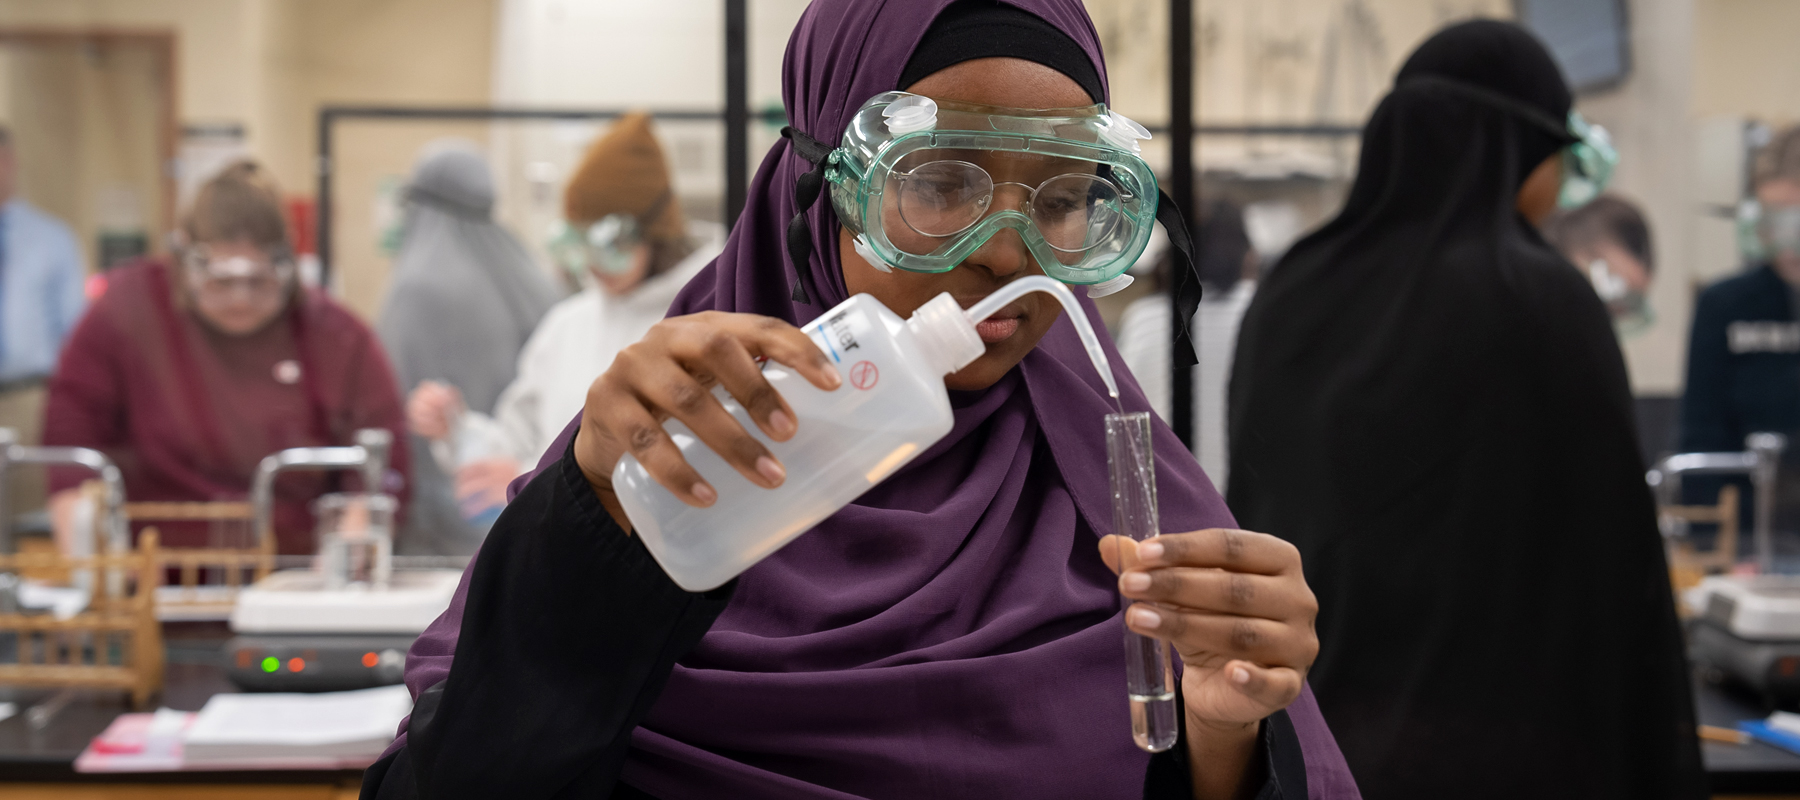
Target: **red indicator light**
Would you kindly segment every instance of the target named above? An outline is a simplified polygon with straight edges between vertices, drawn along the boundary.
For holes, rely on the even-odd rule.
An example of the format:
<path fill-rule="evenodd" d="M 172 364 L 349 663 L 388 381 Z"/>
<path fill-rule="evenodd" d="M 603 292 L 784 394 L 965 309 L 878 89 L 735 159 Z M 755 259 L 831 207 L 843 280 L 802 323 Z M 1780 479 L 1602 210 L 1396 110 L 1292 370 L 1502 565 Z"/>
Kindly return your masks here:
<path fill-rule="evenodd" d="M 366 652 L 361 658 L 361 662 L 365 667 L 372 668 L 376 667 L 379 662 L 379 658 L 377 654 L 373 652 Z"/>
<path fill-rule="evenodd" d="M 236 652 L 236 664 L 239 669 L 249 669 L 254 659 L 254 654 L 249 650 L 245 649 L 241 649 Z"/>
<path fill-rule="evenodd" d="M 289 660 L 288 665 L 289 671 L 297 673 L 303 671 L 306 665 L 303 659 L 297 657 Z"/>

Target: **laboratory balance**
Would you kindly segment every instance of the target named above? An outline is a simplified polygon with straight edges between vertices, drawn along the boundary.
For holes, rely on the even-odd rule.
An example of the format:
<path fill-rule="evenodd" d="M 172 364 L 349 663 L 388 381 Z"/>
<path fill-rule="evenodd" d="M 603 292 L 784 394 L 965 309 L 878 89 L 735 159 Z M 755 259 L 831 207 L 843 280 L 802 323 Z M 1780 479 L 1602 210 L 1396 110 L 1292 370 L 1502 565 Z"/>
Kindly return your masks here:
<path fill-rule="evenodd" d="M 1800 703 L 1800 575 L 1776 574 L 1772 522 L 1780 458 L 1788 443 L 1782 434 L 1758 433 L 1747 437 L 1745 451 L 1729 453 L 1686 453 L 1666 457 L 1649 472 L 1648 481 L 1658 494 L 1663 535 L 1672 543 L 1686 538 L 1686 521 L 1674 515 L 1682 475 L 1748 475 L 1753 491 L 1755 564 L 1736 565 L 1735 537 L 1723 537 L 1716 565 L 1730 570 L 1727 574 L 1709 575 L 1681 593 L 1680 599 L 1687 613 L 1688 651 L 1691 662 L 1713 677 L 1736 681 L 1761 695 L 1768 706 Z M 1723 527 L 1735 528 L 1736 493 L 1725 494 L 1715 518 Z"/>
<path fill-rule="evenodd" d="M 319 549 L 310 568 L 277 570 L 239 592 L 228 621 L 235 636 L 223 648 L 224 667 L 233 683 L 247 690 L 288 691 L 340 691 L 401 683 L 406 652 L 418 635 L 448 607 L 460 579 L 459 569 L 396 569 L 392 546 L 397 500 L 390 495 L 367 491 L 326 495 L 315 502 Z M 272 537 L 273 478 L 285 470 L 360 470 L 365 490 L 380 487 L 392 441 L 388 430 L 359 430 L 354 447 L 290 448 L 267 457 L 260 463 L 252 491 L 255 536 Z"/>

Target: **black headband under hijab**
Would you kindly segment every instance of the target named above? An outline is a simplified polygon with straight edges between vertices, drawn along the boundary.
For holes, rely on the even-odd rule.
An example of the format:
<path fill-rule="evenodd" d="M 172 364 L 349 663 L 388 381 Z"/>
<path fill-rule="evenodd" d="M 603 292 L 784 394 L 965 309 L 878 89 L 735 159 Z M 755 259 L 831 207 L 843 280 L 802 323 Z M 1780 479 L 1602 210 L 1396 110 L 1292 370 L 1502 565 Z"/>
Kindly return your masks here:
<path fill-rule="evenodd" d="M 1081 86 L 1095 104 L 1105 101 L 1105 90 L 1096 64 L 1072 38 L 1043 19 L 1024 10 L 992 0 L 959 0 L 940 13 L 915 47 L 898 81 L 902 90 L 929 75 L 956 64 L 980 58 L 1009 57 L 1035 62 L 1060 72 Z M 795 302 L 810 304 L 818 292 L 810 283 L 808 264 L 813 251 L 811 231 L 804 215 L 824 192 L 826 161 L 834 148 L 788 125 L 781 133 L 800 156 L 815 166 L 798 179 L 796 189 L 797 210 L 785 233 L 789 255 L 796 274 L 791 296 Z M 1166 193 L 1160 193 L 1156 216 L 1167 231 L 1177 262 L 1172 289 L 1181 312 L 1178 336 L 1172 355 L 1178 367 L 1195 366 L 1197 358 L 1187 321 L 1193 319 L 1202 297 L 1202 285 L 1193 265 L 1192 243 L 1185 216 Z"/>
<path fill-rule="evenodd" d="M 963 0 L 947 7 L 934 21 L 915 48 L 900 76 L 898 87 L 904 90 L 931 74 L 960 63 L 981 58 L 1008 57 L 1031 61 L 1051 68 L 1075 81 L 1094 103 L 1104 102 L 1105 93 L 1099 73 L 1090 57 L 1072 38 L 1043 19 L 1019 8 L 990 0 Z"/>

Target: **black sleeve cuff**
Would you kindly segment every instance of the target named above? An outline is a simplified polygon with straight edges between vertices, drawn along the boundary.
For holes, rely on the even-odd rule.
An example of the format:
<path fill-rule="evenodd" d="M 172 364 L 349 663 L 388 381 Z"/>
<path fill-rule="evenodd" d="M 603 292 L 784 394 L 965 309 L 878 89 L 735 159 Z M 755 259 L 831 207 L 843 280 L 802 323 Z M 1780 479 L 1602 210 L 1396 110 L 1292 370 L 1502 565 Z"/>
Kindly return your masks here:
<path fill-rule="evenodd" d="M 1308 800 L 1304 756 L 1290 716 L 1283 710 L 1264 718 L 1260 731 L 1260 746 L 1264 776 L 1263 783 L 1254 796 L 1258 800 Z M 1180 722 L 1180 734 L 1175 745 L 1166 751 L 1152 755 L 1146 776 L 1143 797 L 1147 800 L 1192 800 L 1192 771 L 1186 732 L 1186 713 L 1178 714 Z M 1177 683 L 1177 707 L 1183 703 Z"/>

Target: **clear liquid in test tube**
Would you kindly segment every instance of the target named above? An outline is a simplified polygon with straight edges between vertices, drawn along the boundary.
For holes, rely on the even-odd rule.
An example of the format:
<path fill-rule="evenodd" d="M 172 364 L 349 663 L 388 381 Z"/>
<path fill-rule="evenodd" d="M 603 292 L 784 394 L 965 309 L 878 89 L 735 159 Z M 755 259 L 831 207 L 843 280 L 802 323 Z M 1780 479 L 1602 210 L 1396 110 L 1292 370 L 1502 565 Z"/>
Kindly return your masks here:
<path fill-rule="evenodd" d="M 1149 412 L 1107 414 L 1105 418 L 1115 534 L 1139 541 L 1160 534 Z M 1127 673 L 1127 691 L 1134 742 L 1142 749 L 1153 753 L 1167 750 L 1176 743 L 1179 732 L 1171 654 L 1167 642 L 1124 630 Z"/>

